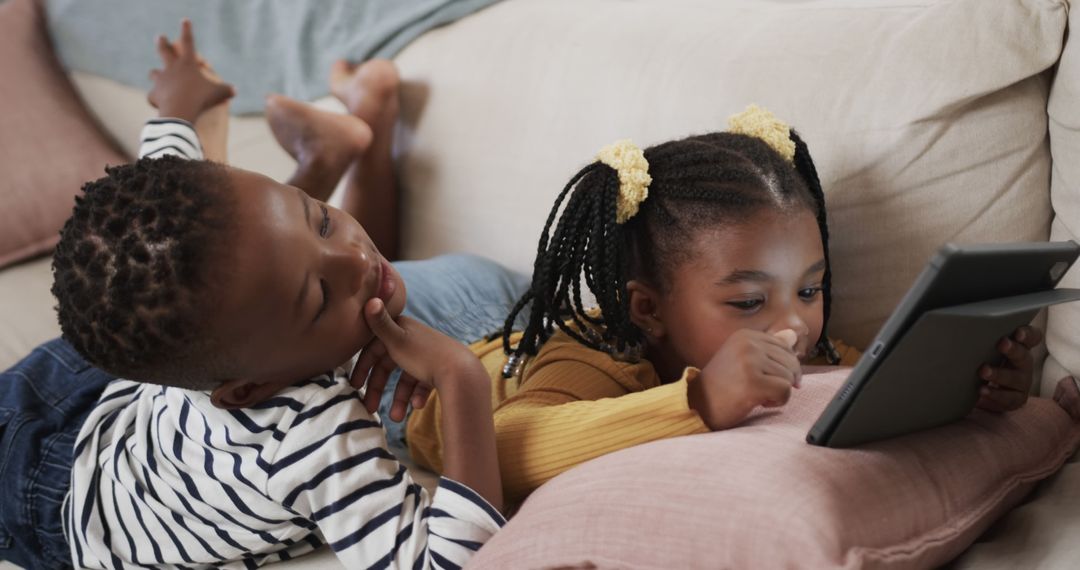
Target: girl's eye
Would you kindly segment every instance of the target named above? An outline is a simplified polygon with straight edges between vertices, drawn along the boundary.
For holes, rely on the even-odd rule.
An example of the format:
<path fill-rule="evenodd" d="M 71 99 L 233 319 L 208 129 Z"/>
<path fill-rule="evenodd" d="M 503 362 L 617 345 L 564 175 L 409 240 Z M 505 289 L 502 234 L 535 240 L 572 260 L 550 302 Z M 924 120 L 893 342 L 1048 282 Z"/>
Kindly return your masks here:
<path fill-rule="evenodd" d="M 822 291 L 822 289 L 819 285 L 815 287 L 810 287 L 800 290 L 799 293 L 800 298 L 807 301 L 812 300 L 818 296 Z"/>
<path fill-rule="evenodd" d="M 763 304 L 763 300 L 759 299 L 745 299 L 747 300 L 731 301 L 726 304 L 742 311 L 751 311 L 757 309 Z"/>
<path fill-rule="evenodd" d="M 323 215 L 323 219 L 320 228 L 319 233 L 320 237 L 324 238 L 328 236 L 330 224 L 330 220 L 327 207 L 324 205 L 320 205 L 321 210 Z"/>

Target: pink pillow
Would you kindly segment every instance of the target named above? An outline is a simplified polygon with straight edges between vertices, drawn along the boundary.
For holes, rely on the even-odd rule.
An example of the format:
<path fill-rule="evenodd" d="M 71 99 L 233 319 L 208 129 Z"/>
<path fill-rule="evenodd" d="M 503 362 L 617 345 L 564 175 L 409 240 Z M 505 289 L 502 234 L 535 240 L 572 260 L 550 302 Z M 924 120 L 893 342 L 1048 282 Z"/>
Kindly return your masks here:
<path fill-rule="evenodd" d="M 593 568 L 863 568 L 919 568 L 937 566 L 955 557 L 998 517 L 1014 505 L 1040 480 L 1057 470 L 1080 442 L 1080 428 L 1053 401 L 1035 398 L 1019 411 L 1001 415 L 979 411 L 952 425 L 845 451 L 806 445 L 805 434 L 851 369 L 813 369 L 783 412 L 760 413 L 736 429 L 650 443 L 593 460 L 554 479 L 535 492 L 508 525 L 480 550 L 469 567 L 484 568 L 588 567 Z"/>
<path fill-rule="evenodd" d="M 0 4 L 0 98 L 4 103 L 0 118 L 0 267 L 49 251 L 58 240 L 58 232 L 71 213 L 75 196 L 85 181 L 102 176 L 105 165 L 127 161 L 110 143 L 87 112 L 53 53 L 45 31 L 41 8 L 35 0 L 9 0 Z"/>

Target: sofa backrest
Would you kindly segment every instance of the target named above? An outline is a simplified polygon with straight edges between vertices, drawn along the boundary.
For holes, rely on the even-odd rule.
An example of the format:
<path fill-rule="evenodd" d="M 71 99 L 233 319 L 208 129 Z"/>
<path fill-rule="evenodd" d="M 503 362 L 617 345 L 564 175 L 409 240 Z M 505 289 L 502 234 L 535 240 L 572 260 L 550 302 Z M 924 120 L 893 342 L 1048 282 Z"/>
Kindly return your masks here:
<path fill-rule="evenodd" d="M 1024 0 L 747 2 L 678 0 L 660 3 L 547 1 L 505 2 L 420 38 L 396 58 L 407 81 L 400 171 L 406 195 L 407 254 L 419 258 L 452 248 L 480 252 L 525 270 L 531 267 L 536 241 L 552 201 L 565 182 L 605 144 L 628 136 L 642 146 L 726 127 L 726 118 L 753 102 L 764 105 L 799 129 L 815 157 L 827 197 L 836 290 L 832 334 L 858 346 L 867 344 L 934 251 L 944 242 L 1039 241 L 1049 237 L 1051 153 L 1047 141 L 1046 107 L 1050 70 L 1061 54 L 1067 14 L 1065 1 Z"/>
<path fill-rule="evenodd" d="M 642 146 L 726 127 L 726 118 L 753 102 L 767 107 L 799 129 L 815 158 L 828 201 L 835 293 L 831 334 L 856 346 L 865 347 L 934 251 L 945 242 L 1041 241 L 1052 235 L 1051 172 L 1058 215 L 1053 239 L 1080 236 L 1080 160 L 1080 86 L 1080 61 L 1058 71 L 1053 87 L 1048 140 L 1047 103 L 1058 58 L 1080 59 L 1080 46 L 1074 41 L 1062 57 L 1068 14 L 1067 0 L 823 0 L 815 2 L 706 0 L 630 3 L 617 0 L 507 0 L 421 37 L 396 57 L 404 82 L 397 154 L 404 195 L 404 252 L 415 259 L 453 250 L 484 254 L 524 271 L 530 269 L 537 239 L 551 203 L 568 178 L 608 143 L 627 136 Z M 132 152 L 140 123 L 149 112 L 139 92 L 76 73 L 76 85 L 116 138 Z M 229 159 L 237 165 L 284 179 L 293 167 L 260 118 L 233 120 Z M 1080 308 L 1066 306 L 1051 314 L 1047 375 L 1080 372 Z M 1073 270 L 1065 281 L 1080 285 L 1080 271 Z"/>
<path fill-rule="evenodd" d="M 1075 38 L 1065 44 L 1051 89 L 1048 110 L 1051 153 L 1054 159 L 1051 180 L 1051 194 L 1055 215 L 1051 230 L 1051 240 L 1073 240 L 1080 243 L 1080 38 Z M 1068 373 L 1080 378 L 1080 304 L 1075 303 L 1051 308 L 1047 324 L 1047 346 L 1050 352 L 1043 371 L 1041 389 L 1043 394 L 1052 394 L 1058 380 Z M 1080 287 L 1080 267 L 1074 266 L 1063 278 L 1061 287 Z M 1080 31 L 1080 11 L 1073 10 L 1069 17 L 1070 29 Z"/>

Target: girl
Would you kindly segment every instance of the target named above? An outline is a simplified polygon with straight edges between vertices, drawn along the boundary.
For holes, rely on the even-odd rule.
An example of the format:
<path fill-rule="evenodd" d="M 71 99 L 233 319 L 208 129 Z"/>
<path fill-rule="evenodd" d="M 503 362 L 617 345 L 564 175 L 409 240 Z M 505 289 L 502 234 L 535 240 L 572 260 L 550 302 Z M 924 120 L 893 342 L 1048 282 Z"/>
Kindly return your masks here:
<path fill-rule="evenodd" d="M 859 352 L 829 340 L 825 333 L 831 301 L 827 227 L 822 189 L 807 147 L 796 133 L 765 110 L 753 107 L 732 119 L 730 130 L 661 144 L 642 151 L 625 141 L 609 147 L 570 180 L 553 206 L 539 244 L 532 283 L 508 317 L 501 344 L 510 357 L 504 369 L 505 384 L 497 384 L 495 421 L 506 499 L 515 502 L 548 479 L 583 461 L 639 443 L 737 426 L 758 406 L 782 407 L 800 380 L 802 362 L 853 365 Z M 1009 359 L 1003 368 L 983 367 L 981 375 L 999 386 L 986 391 L 980 405 L 993 409 L 1010 409 L 1023 403 L 1032 379 L 1030 349 L 1042 339 L 1039 331 L 1024 326 L 999 346 Z M 431 405 L 410 417 L 406 439 L 416 461 L 438 468 L 439 443 Z M 531 310 L 523 334 L 511 334 L 511 324 L 526 308 Z M 597 309 L 587 310 L 582 295 L 585 288 L 595 296 Z"/>

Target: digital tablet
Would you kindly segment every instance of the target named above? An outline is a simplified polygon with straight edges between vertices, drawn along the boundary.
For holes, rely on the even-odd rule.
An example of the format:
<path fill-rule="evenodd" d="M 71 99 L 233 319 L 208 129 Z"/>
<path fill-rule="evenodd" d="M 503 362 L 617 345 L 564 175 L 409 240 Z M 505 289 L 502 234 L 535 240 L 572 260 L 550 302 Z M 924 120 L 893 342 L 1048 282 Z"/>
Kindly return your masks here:
<path fill-rule="evenodd" d="M 1080 290 L 1054 288 L 1080 254 L 1080 247 L 1074 241 L 964 245 L 946 244 L 933 256 L 807 435 L 810 444 L 832 447 L 847 447 L 949 423 L 968 415 L 977 400 L 982 381 L 976 374 L 982 362 L 998 363 L 1003 359 L 995 344 L 1019 326 L 1029 323 L 1044 306 L 1080 299 Z"/>

